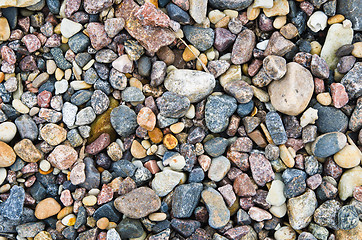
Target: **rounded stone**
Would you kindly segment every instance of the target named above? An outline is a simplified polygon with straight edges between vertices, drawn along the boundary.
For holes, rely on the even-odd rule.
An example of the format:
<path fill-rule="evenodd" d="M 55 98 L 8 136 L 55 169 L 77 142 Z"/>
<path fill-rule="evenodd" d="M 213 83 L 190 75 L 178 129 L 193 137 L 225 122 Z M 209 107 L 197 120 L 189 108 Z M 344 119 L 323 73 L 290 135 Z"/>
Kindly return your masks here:
<path fill-rule="evenodd" d="M 35 210 L 34 214 L 36 218 L 40 220 L 45 219 L 52 216 L 56 215 L 61 209 L 61 207 L 59 203 L 53 198 L 46 198 L 38 203 L 35 209 Z"/>
<path fill-rule="evenodd" d="M 332 155 L 340 151 L 345 146 L 347 142 L 347 138 L 346 137 L 343 133 L 337 132 L 330 132 L 332 133 L 327 133 L 320 136 L 316 138 L 311 147 L 312 151 L 312 153 L 317 157 L 319 157 L 324 158 Z"/>
<path fill-rule="evenodd" d="M 311 98 L 313 94 L 314 88 L 314 83 L 312 75 L 308 70 L 297 63 L 293 62 L 287 64 L 287 73 L 283 78 L 278 81 L 274 81 L 269 85 L 268 90 L 271 102 L 275 109 L 285 114 L 295 116 L 303 112 L 308 105 Z"/>
<path fill-rule="evenodd" d="M 0 167 L 8 167 L 10 166 L 14 163 L 16 159 L 16 155 L 13 149 L 8 145 L 4 142 L 0 141 Z"/>
<path fill-rule="evenodd" d="M 123 137 L 127 137 L 133 133 L 136 129 L 138 125 L 137 122 L 137 118 L 136 114 L 133 110 L 128 107 L 124 105 L 122 105 L 113 109 L 110 115 L 110 120 L 113 127 L 118 134 Z"/>
<path fill-rule="evenodd" d="M 345 168 L 352 168 L 359 165 L 361 163 L 362 157 L 361 151 L 354 145 L 346 145 L 345 147 L 334 155 L 334 160 L 340 167 Z"/>
<path fill-rule="evenodd" d="M 0 124 L 0 141 L 6 142 L 10 142 L 15 136 L 17 132 L 17 128 L 15 124 L 11 122 L 5 122 Z"/>
<path fill-rule="evenodd" d="M 64 170 L 70 168 L 73 164 L 78 158 L 78 154 L 75 149 L 69 146 L 65 145 L 59 145 L 50 153 L 47 159 L 53 166 L 59 169 Z"/>
<path fill-rule="evenodd" d="M 130 218 L 138 219 L 146 216 L 151 213 L 155 212 L 161 207 L 161 203 L 160 199 L 153 190 L 147 187 L 140 187 L 124 195 L 119 197 L 114 201 L 114 205 L 117 210 L 125 215 Z"/>
<path fill-rule="evenodd" d="M 40 136 L 49 144 L 53 146 L 56 146 L 63 142 L 66 138 L 67 134 L 67 131 L 63 128 L 55 124 L 51 123 L 50 123 L 46 125 L 40 130 Z"/>
<path fill-rule="evenodd" d="M 208 176 L 209 178 L 214 181 L 217 182 L 221 181 L 223 179 L 230 169 L 231 165 L 229 160 L 225 157 L 223 156 L 222 156 L 212 159 L 210 169 L 209 167 Z"/>

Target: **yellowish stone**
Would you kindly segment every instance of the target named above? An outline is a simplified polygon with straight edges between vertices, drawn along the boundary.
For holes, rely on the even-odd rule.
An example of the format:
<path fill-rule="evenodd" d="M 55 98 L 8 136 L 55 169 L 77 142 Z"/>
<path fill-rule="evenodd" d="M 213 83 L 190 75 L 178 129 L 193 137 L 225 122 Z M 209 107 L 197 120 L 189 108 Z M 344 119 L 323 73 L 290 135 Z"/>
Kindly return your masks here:
<path fill-rule="evenodd" d="M 339 14 L 336 15 L 331 17 L 327 20 L 327 23 L 330 25 L 337 23 L 340 23 L 344 21 L 345 19 L 345 17 L 343 15 Z"/>
<path fill-rule="evenodd" d="M 315 54 L 320 55 L 322 47 L 322 46 L 319 42 L 315 41 L 313 41 L 310 43 L 312 48 L 310 53 L 313 55 Z"/>
<path fill-rule="evenodd" d="M 362 58 L 362 42 L 357 42 L 353 44 L 354 46 L 354 48 L 352 52 L 352 55 L 357 58 Z"/>
<path fill-rule="evenodd" d="M 194 47 L 195 46 L 189 45 L 188 46 L 190 47 L 186 47 L 184 51 L 182 56 L 184 60 L 184 61 L 189 62 L 187 61 L 195 60 L 200 54 L 199 50 Z"/>
<path fill-rule="evenodd" d="M 273 23 L 273 27 L 277 29 L 280 29 L 286 24 L 287 20 L 286 16 L 279 16 L 277 17 L 276 17 Z"/>
<path fill-rule="evenodd" d="M 267 17 L 280 16 L 284 16 L 288 14 L 289 12 L 289 4 L 287 0 L 274 0 L 274 3 L 272 8 L 265 8 L 263 9 L 264 13 Z"/>
<path fill-rule="evenodd" d="M 325 93 L 319 93 L 316 97 L 317 101 L 321 104 L 325 106 L 327 106 L 331 104 L 332 102 L 332 98 L 328 92 L 323 92 Z"/>
<path fill-rule="evenodd" d="M 131 152 L 132 156 L 138 159 L 139 159 L 143 158 L 147 156 L 146 151 L 145 147 L 144 149 L 143 147 L 137 140 L 133 140 L 131 147 Z"/>
<path fill-rule="evenodd" d="M 0 41 L 5 41 L 9 39 L 10 35 L 10 27 L 6 18 L 4 17 L 0 17 Z"/>
<path fill-rule="evenodd" d="M 202 62 L 206 68 L 208 60 L 206 55 L 203 53 L 199 55 L 199 58 L 196 63 L 196 69 L 200 71 L 204 70 L 204 69 L 201 63 Z M 199 60 L 200 58 L 201 62 Z"/>

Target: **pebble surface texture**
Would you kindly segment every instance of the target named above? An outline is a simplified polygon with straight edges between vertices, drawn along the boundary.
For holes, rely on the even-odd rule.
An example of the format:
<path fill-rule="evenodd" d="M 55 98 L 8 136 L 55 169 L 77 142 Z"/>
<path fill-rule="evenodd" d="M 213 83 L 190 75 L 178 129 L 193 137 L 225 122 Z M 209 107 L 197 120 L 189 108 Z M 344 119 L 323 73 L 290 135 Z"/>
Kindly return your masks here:
<path fill-rule="evenodd" d="M 362 14 L 362 0 L 0 0 L 0 240 L 231 240 L 362 240 Z"/>

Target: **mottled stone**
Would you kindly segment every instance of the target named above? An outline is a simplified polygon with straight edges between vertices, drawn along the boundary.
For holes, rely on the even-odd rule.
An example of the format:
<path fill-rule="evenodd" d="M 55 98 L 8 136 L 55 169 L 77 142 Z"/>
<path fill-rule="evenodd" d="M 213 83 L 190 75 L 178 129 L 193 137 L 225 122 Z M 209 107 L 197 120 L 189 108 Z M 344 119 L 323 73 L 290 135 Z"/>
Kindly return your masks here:
<path fill-rule="evenodd" d="M 172 212 L 174 217 L 177 218 L 187 218 L 191 217 L 192 214 L 200 199 L 200 195 L 203 188 L 201 183 L 192 183 L 188 184 L 184 184 L 179 186 L 175 188 L 173 196 L 172 207 Z"/>
<path fill-rule="evenodd" d="M 237 37 L 233 46 L 231 60 L 233 64 L 242 64 L 249 61 L 251 59 L 252 55 L 253 48 L 255 47 L 256 42 L 256 38 L 254 32 L 248 29 L 247 29 L 243 31 Z"/>

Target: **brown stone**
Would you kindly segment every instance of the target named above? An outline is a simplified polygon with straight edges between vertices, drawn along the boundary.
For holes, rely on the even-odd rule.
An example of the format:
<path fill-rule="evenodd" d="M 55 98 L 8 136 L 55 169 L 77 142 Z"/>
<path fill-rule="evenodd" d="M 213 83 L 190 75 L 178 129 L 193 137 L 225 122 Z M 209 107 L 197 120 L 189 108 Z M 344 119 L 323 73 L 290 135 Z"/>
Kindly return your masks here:
<path fill-rule="evenodd" d="M 162 131 L 158 128 L 154 128 L 153 130 L 148 132 L 148 134 L 152 142 L 158 144 L 156 143 L 160 143 L 163 139 L 163 135 Z"/>
<path fill-rule="evenodd" d="M 151 213 L 156 211 L 160 208 L 161 204 L 160 198 L 156 194 L 151 188 L 145 187 L 140 187 L 124 195 L 119 197 L 115 200 L 114 205 L 117 210 L 122 213 L 128 217 L 138 219 L 146 216 Z"/>
<path fill-rule="evenodd" d="M 75 149 L 69 146 L 65 145 L 59 145 L 50 153 L 47 159 L 53 166 L 61 170 L 64 170 L 70 168 L 78 158 L 78 154 L 75 150 Z"/>
<path fill-rule="evenodd" d="M 287 53 L 294 47 L 294 43 L 286 39 L 277 31 L 275 32 L 274 32 L 269 40 L 267 47 L 264 53 L 265 56 L 272 55 L 284 56 Z"/>
<path fill-rule="evenodd" d="M 147 156 L 146 151 L 146 150 L 137 140 L 133 140 L 131 147 L 131 152 L 132 156 L 138 159 L 139 159 L 143 158 Z"/>
<path fill-rule="evenodd" d="M 256 193 L 256 191 L 254 186 L 251 180 L 247 174 L 243 173 L 239 175 L 238 175 L 235 180 L 233 184 L 233 187 L 235 192 L 238 196 L 245 197 L 251 197 L 255 195 Z"/>
<path fill-rule="evenodd" d="M 147 107 L 143 107 L 139 112 L 137 116 L 137 122 L 140 126 L 149 131 L 151 131 L 155 128 L 156 122 L 156 117 L 155 115 L 151 109 Z"/>
<path fill-rule="evenodd" d="M 35 162 L 39 161 L 42 157 L 42 153 L 35 147 L 31 140 L 27 139 L 24 139 L 19 142 L 15 144 L 14 149 L 15 153 L 22 159 L 27 162 Z"/>

